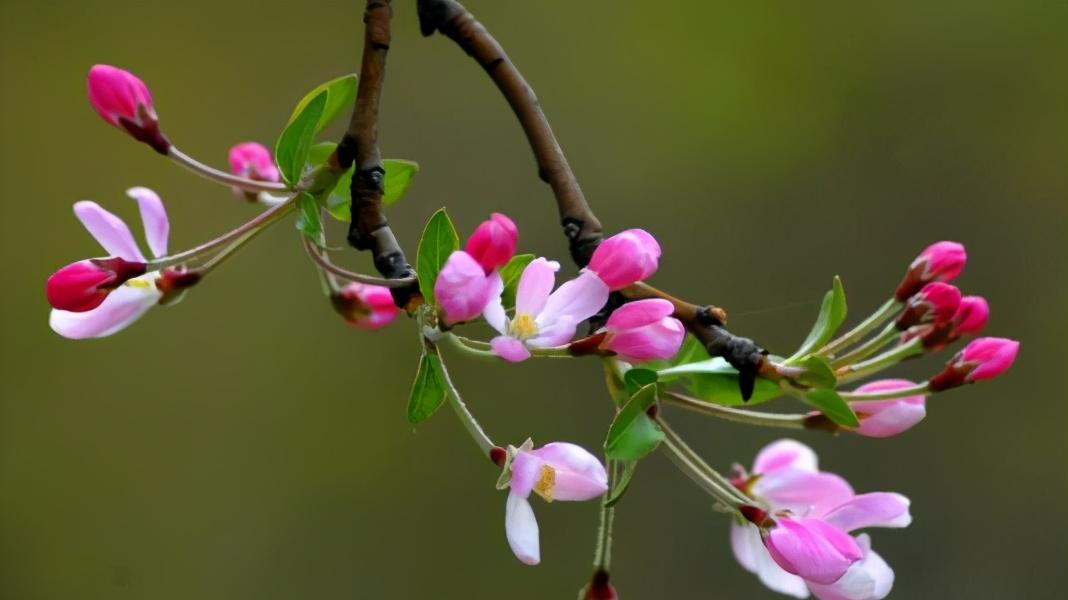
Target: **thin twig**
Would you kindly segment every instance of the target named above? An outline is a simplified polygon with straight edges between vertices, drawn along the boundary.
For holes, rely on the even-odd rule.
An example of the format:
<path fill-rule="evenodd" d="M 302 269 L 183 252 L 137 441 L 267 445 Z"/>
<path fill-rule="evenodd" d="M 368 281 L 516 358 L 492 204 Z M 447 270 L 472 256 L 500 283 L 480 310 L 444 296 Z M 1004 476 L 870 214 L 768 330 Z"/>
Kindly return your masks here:
<path fill-rule="evenodd" d="M 407 287 L 417 280 L 413 277 L 409 277 L 398 279 L 387 279 L 353 272 L 333 264 L 314 244 L 308 237 L 302 235 L 303 243 L 308 255 L 317 266 L 327 272 L 352 282 L 381 286 L 393 289 Z"/>

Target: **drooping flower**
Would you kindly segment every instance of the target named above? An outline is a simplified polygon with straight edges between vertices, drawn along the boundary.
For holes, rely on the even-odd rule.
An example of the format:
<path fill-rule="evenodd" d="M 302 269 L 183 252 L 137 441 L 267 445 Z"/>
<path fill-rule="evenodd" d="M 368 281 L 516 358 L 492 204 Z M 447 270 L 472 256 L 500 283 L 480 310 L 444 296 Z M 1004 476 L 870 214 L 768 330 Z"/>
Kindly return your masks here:
<path fill-rule="evenodd" d="M 657 270 L 661 249 L 658 243 L 652 235 L 641 229 L 629 229 L 605 239 L 595 250 L 586 269 L 594 273 L 614 292 L 651 276 Z"/>
<path fill-rule="evenodd" d="M 533 491 L 547 501 L 583 501 L 599 497 L 607 491 L 607 473 L 600 460 L 580 446 L 563 442 L 552 442 L 534 451 L 532 442 L 528 439 L 520 448 L 510 447 L 498 489 L 510 488 L 506 506 L 505 526 L 508 543 L 516 557 L 525 564 L 534 565 L 540 563 L 540 545 L 538 524 L 528 498 Z"/>
<path fill-rule="evenodd" d="M 964 246 L 956 242 L 946 241 L 940 241 L 924 249 L 910 265 L 895 293 L 897 301 L 904 302 L 928 283 L 937 281 L 948 282 L 956 278 L 964 268 L 967 258 Z"/>
<path fill-rule="evenodd" d="M 908 298 L 904 309 L 896 320 L 895 324 L 898 329 L 903 331 L 925 322 L 941 323 L 949 321 L 959 308 L 961 300 L 961 293 L 957 287 L 943 282 L 933 282 L 925 285 L 920 291 Z"/>
<path fill-rule="evenodd" d="M 442 310 L 445 323 L 449 325 L 471 320 L 479 316 L 494 297 L 499 297 L 503 289 L 503 282 L 496 270 L 507 263 L 514 254 L 518 234 L 514 223 L 504 215 L 495 212 L 490 219 L 481 223 L 467 243 L 466 249 L 453 252 L 442 267 L 435 282 L 434 293 L 437 303 Z"/>
<path fill-rule="evenodd" d="M 336 309 L 348 323 L 360 329 L 371 330 L 377 330 L 391 323 L 396 317 L 399 311 L 388 288 L 381 286 L 352 282 L 333 298 L 333 303 Z"/>
<path fill-rule="evenodd" d="M 672 316 L 674 308 L 670 301 L 660 299 L 646 299 L 628 303 L 615 310 L 608 319 L 602 331 L 606 334 L 599 347 L 615 352 L 624 360 L 635 363 L 653 360 L 666 360 L 672 358 L 678 351 L 685 337 L 685 329 L 681 322 Z"/>
<path fill-rule="evenodd" d="M 735 556 L 742 566 L 755 574 L 772 590 L 798 598 L 807 598 L 811 592 L 822 600 L 879 600 L 887 595 L 893 580 L 892 571 L 870 547 L 870 542 L 864 535 L 854 539 L 848 534 L 854 530 L 871 527 L 905 527 L 911 522 L 908 499 L 898 494 L 879 492 L 855 495 L 848 483 L 836 475 L 818 471 L 816 455 L 810 448 L 793 440 L 781 440 L 765 447 L 757 456 L 752 473 L 739 476 L 733 483 L 760 506 L 746 513 L 759 516 L 760 527 L 752 523 L 732 524 L 731 541 Z"/>
<path fill-rule="evenodd" d="M 1020 342 L 1006 338 L 984 337 L 972 341 L 949 361 L 943 371 L 930 379 L 929 388 L 933 391 L 941 391 L 969 383 L 994 378 L 1008 369 L 1014 362 L 1020 346 Z"/>
<path fill-rule="evenodd" d="M 54 331 L 67 338 L 78 339 L 108 336 L 130 325 L 161 300 L 163 293 L 157 285 L 157 280 L 164 279 L 159 271 L 144 273 L 145 258 L 126 224 L 118 217 L 91 201 L 80 201 L 73 206 L 75 214 L 89 232 L 113 259 L 96 259 L 95 264 L 110 263 L 116 260 L 140 264 L 142 274 L 115 284 L 103 300 L 88 310 L 74 311 L 56 305 L 50 315 L 50 325 Z M 160 198 L 149 188 L 138 187 L 128 190 L 127 194 L 138 202 L 148 246 L 156 258 L 166 255 L 169 232 L 169 222 Z"/>
<path fill-rule="evenodd" d="M 464 250 L 481 265 L 487 275 L 507 264 L 515 253 L 518 237 L 518 231 L 511 219 L 501 213 L 493 213 L 489 219 L 481 223 L 466 243 Z"/>
<path fill-rule="evenodd" d="M 912 427 L 921 421 L 926 416 L 925 395 L 920 394 L 906 397 L 880 400 L 854 401 L 849 403 L 860 421 L 860 426 L 852 430 L 859 435 L 878 438 L 894 436 Z M 870 382 L 856 389 L 856 393 L 868 393 L 885 392 L 914 387 L 915 383 L 902 379 L 890 379 Z"/>
<path fill-rule="evenodd" d="M 109 65 L 93 65 L 88 74 L 87 81 L 88 96 L 93 109 L 108 123 L 126 132 L 139 141 L 146 143 L 161 154 L 167 154 L 171 145 L 160 129 L 151 94 L 146 85 L 132 73 Z"/>
<path fill-rule="evenodd" d="M 518 284 L 514 317 L 508 318 L 500 297 L 502 286 L 499 275 L 495 281 L 492 297 L 485 308 L 484 315 L 488 323 L 501 334 L 491 341 L 491 348 L 499 356 L 510 362 L 519 362 L 531 357 L 530 348 L 558 347 L 572 339 L 580 323 L 596 314 L 607 302 L 610 290 L 599 277 L 586 270 L 554 291 L 555 274 L 560 268 L 559 263 L 541 257 L 530 262 L 521 275 Z"/>

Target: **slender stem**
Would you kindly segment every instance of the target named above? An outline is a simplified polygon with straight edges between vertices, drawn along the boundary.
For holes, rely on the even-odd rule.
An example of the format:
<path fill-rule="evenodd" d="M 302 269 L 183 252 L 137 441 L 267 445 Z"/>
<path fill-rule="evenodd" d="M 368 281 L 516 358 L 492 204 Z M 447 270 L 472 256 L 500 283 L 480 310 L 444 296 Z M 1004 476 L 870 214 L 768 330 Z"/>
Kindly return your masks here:
<path fill-rule="evenodd" d="M 264 231 L 264 228 L 258 228 L 248 232 L 243 236 L 230 244 L 210 258 L 210 259 L 198 268 L 198 271 L 203 277 L 218 267 L 237 251 L 247 243 Z"/>
<path fill-rule="evenodd" d="M 879 334 L 871 338 L 847 353 L 839 357 L 832 361 L 831 365 L 836 368 L 863 360 L 878 351 L 898 338 L 901 332 L 896 327 L 894 323 L 889 323 Z"/>
<path fill-rule="evenodd" d="M 751 501 L 743 495 L 724 477 L 709 465 L 673 431 L 661 417 L 657 417 L 656 421 L 665 434 L 665 445 L 670 451 L 669 455 L 678 467 L 700 486 L 730 508 L 736 508 L 742 504 L 746 504 Z"/>
<path fill-rule="evenodd" d="M 492 351 L 488 343 L 471 339 L 448 332 L 444 332 L 434 341 L 443 342 L 452 348 L 474 357 L 500 359 L 498 355 Z M 552 347 L 548 348 L 528 348 L 532 357 L 549 358 L 576 358 L 576 355 L 571 354 L 566 347 Z"/>
<path fill-rule="evenodd" d="M 276 222 L 294 210 L 296 206 L 293 196 L 285 202 L 272 207 L 262 212 L 254 218 L 239 227 L 211 240 L 186 251 L 149 261 L 145 267 L 149 270 L 157 270 L 187 262 L 198 258 L 243 237 L 249 233 L 263 229 Z"/>
<path fill-rule="evenodd" d="M 909 387 L 879 392 L 840 392 L 841 397 L 850 401 L 867 401 L 891 399 L 920 395 L 926 395 L 931 393 L 926 382 Z"/>
<path fill-rule="evenodd" d="M 397 279 L 389 279 L 357 273 L 348 270 L 333 264 L 315 245 L 307 236 L 302 236 L 304 246 L 310 258 L 323 271 L 354 282 L 381 286 L 389 288 L 399 288 L 409 286 L 417 279 L 413 276 Z"/>
<path fill-rule="evenodd" d="M 836 372 L 839 384 L 854 381 L 880 371 L 899 362 L 904 359 L 923 353 L 922 339 L 914 338 L 866 361 L 840 368 Z"/>
<path fill-rule="evenodd" d="M 754 411 L 724 406 L 708 402 L 673 392 L 669 392 L 660 398 L 667 403 L 699 413 L 714 416 L 728 421 L 745 424 L 793 429 L 804 429 L 805 414 L 777 414 Z"/>
<path fill-rule="evenodd" d="M 816 353 L 826 356 L 832 356 L 870 332 L 890 318 L 900 309 L 901 305 L 895 298 L 891 298 L 867 318 L 843 335 L 824 346 Z"/>
<path fill-rule="evenodd" d="M 595 551 L 594 564 L 595 569 L 599 569 L 607 572 L 610 568 L 612 539 L 612 533 L 614 522 L 614 506 L 609 506 L 609 497 L 618 480 L 618 469 L 621 465 L 617 461 L 606 459 L 606 468 L 609 476 L 608 485 L 609 492 L 604 495 L 601 505 L 599 526 Z"/>
<path fill-rule="evenodd" d="M 450 405 L 460 420 L 465 429 L 478 446 L 483 456 L 490 456 L 490 452 L 496 445 L 484 431 L 467 407 L 451 379 L 447 370 L 442 362 L 442 373 L 444 377 L 447 390 L 447 397 Z"/>
<path fill-rule="evenodd" d="M 250 192 L 289 192 L 288 186 L 283 183 L 251 180 L 243 177 L 233 175 L 214 168 L 202 163 L 180 151 L 177 147 L 171 146 L 167 155 L 172 160 L 192 172 L 212 181 L 226 185 L 240 188 Z"/>

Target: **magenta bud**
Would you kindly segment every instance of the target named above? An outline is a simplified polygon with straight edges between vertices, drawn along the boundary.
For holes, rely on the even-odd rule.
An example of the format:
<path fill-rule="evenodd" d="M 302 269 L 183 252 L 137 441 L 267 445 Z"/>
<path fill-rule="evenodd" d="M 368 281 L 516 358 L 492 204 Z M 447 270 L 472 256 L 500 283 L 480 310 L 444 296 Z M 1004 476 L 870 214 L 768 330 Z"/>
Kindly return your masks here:
<path fill-rule="evenodd" d="M 983 337 L 971 342 L 948 362 L 944 370 L 930 380 L 929 387 L 932 391 L 941 391 L 965 384 L 994 378 L 1007 370 L 1015 361 L 1020 345 L 1018 341 L 1005 338 Z"/>
<path fill-rule="evenodd" d="M 896 327 L 900 330 L 906 330 L 911 327 L 926 322 L 933 322 L 937 323 L 946 322 L 955 314 L 959 307 L 961 299 L 961 294 L 958 288 L 952 285 L 940 282 L 933 282 L 927 284 L 918 292 L 907 299 L 905 308 L 896 321 Z"/>
<path fill-rule="evenodd" d="M 161 154 L 167 154 L 171 145 L 165 136 L 161 133 L 151 94 L 146 85 L 132 73 L 109 65 L 94 65 L 88 73 L 87 86 L 90 103 L 96 112 L 108 123 L 127 132 L 136 139 L 149 145 Z"/>
<path fill-rule="evenodd" d="M 629 229 L 610 237 L 602 242 L 595 250 L 587 268 L 594 273 L 614 292 L 651 276 L 657 270 L 661 249 L 654 237 L 643 229 Z"/>
<path fill-rule="evenodd" d="M 493 213 L 490 219 L 482 222 L 468 240 L 464 249 L 470 255 L 480 264 L 487 275 L 493 271 L 507 264 L 515 253 L 518 236 L 517 228 L 511 219 L 501 213 Z"/>
<path fill-rule="evenodd" d="M 276 182 L 280 181 L 280 174 L 269 150 L 263 145 L 253 142 L 246 142 L 235 145 L 230 150 L 228 156 L 232 174 L 256 181 Z"/>
<path fill-rule="evenodd" d="M 350 284 L 331 298 L 336 311 L 350 324 L 357 328 L 367 330 L 376 330 L 386 326 L 394 320 L 399 312 L 389 289 L 383 286 L 355 283 Z"/>
<path fill-rule="evenodd" d="M 898 301 L 903 302 L 919 291 L 925 284 L 936 281 L 949 282 L 956 278 L 964 268 L 967 258 L 964 246 L 956 242 L 942 241 L 931 245 L 921 252 L 911 264 L 905 276 L 895 292 L 895 296 Z"/>
<path fill-rule="evenodd" d="M 73 312 L 87 312 L 99 306 L 110 292 L 128 280 L 145 273 L 145 264 L 127 261 L 119 258 L 83 260 L 66 266 L 51 275 L 46 284 L 46 295 L 49 303 L 53 308 Z"/>
<path fill-rule="evenodd" d="M 600 345 L 602 349 L 611 350 L 628 362 L 643 362 L 651 360 L 668 360 L 676 355 L 683 342 L 686 332 L 681 322 L 673 317 L 674 308 L 670 301 L 660 299 L 647 299 L 628 303 L 615 310 L 607 320 L 604 331 L 607 335 Z"/>
<path fill-rule="evenodd" d="M 953 326 L 958 335 L 975 335 L 981 332 L 989 317 L 990 310 L 987 302 L 982 296 L 967 296 L 962 298 L 958 308 L 952 319 Z"/>

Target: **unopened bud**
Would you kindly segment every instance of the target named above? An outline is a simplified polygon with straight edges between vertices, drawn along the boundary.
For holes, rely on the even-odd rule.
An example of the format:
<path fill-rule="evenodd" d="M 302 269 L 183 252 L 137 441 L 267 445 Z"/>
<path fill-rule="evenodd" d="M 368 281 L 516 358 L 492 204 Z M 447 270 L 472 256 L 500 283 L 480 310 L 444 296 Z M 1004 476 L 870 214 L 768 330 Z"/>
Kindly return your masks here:
<path fill-rule="evenodd" d="M 493 213 L 490 219 L 481 223 L 466 243 L 464 250 L 481 265 L 486 275 L 507 264 L 515 253 L 518 236 L 517 228 L 510 218 L 500 213 Z"/>
<path fill-rule="evenodd" d="M 93 259 L 80 261 L 66 266 L 51 275 L 46 284 L 46 295 L 50 305 L 54 308 L 71 312 L 84 312 L 92 310 L 101 304 L 110 292 L 128 280 L 145 273 L 145 263 L 127 261 L 117 257 L 108 259 Z"/>
<path fill-rule="evenodd" d="M 1021 344 L 1013 339 L 986 337 L 972 341 L 949 361 L 943 371 L 931 378 L 928 388 L 932 391 L 941 391 L 969 383 L 994 378 L 1008 369 L 1014 362 Z"/>
<path fill-rule="evenodd" d="M 908 271 L 896 290 L 895 296 L 898 301 L 903 302 L 919 291 L 925 284 L 936 281 L 949 282 L 956 278 L 963 269 L 966 262 L 966 253 L 963 245 L 956 242 L 942 241 L 931 245 L 922 251 L 909 267 Z"/>
<path fill-rule="evenodd" d="M 377 330 L 387 325 L 395 319 L 399 311 L 388 288 L 381 286 L 357 283 L 353 282 L 332 297 L 332 302 L 336 311 L 350 324 L 358 328 L 368 330 Z"/>
<path fill-rule="evenodd" d="M 274 182 L 280 181 L 280 174 L 269 150 L 263 145 L 253 142 L 245 142 L 234 146 L 230 149 L 228 157 L 231 171 L 234 175 L 255 181 Z M 257 200 L 257 195 L 235 187 L 232 191 L 240 198 L 245 198 L 253 202 Z"/>
<path fill-rule="evenodd" d="M 96 112 L 108 123 L 127 132 L 136 139 L 147 144 L 161 154 L 167 154 L 171 145 L 165 136 L 161 133 L 151 94 L 145 84 L 130 72 L 108 65 L 94 65 L 88 73 L 87 86 L 90 103 Z"/>
<path fill-rule="evenodd" d="M 904 331 L 916 325 L 927 322 L 941 323 L 949 321 L 959 308 L 961 297 L 959 289 L 952 285 L 940 282 L 933 282 L 925 285 L 920 291 L 908 298 L 904 309 L 895 322 L 897 329 Z"/>
<path fill-rule="evenodd" d="M 587 268 L 594 273 L 614 292 L 651 276 L 657 270 L 661 249 L 654 237 L 643 229 L 630 229 L 610 237 L 602 242 L 594 252 Z"/>

